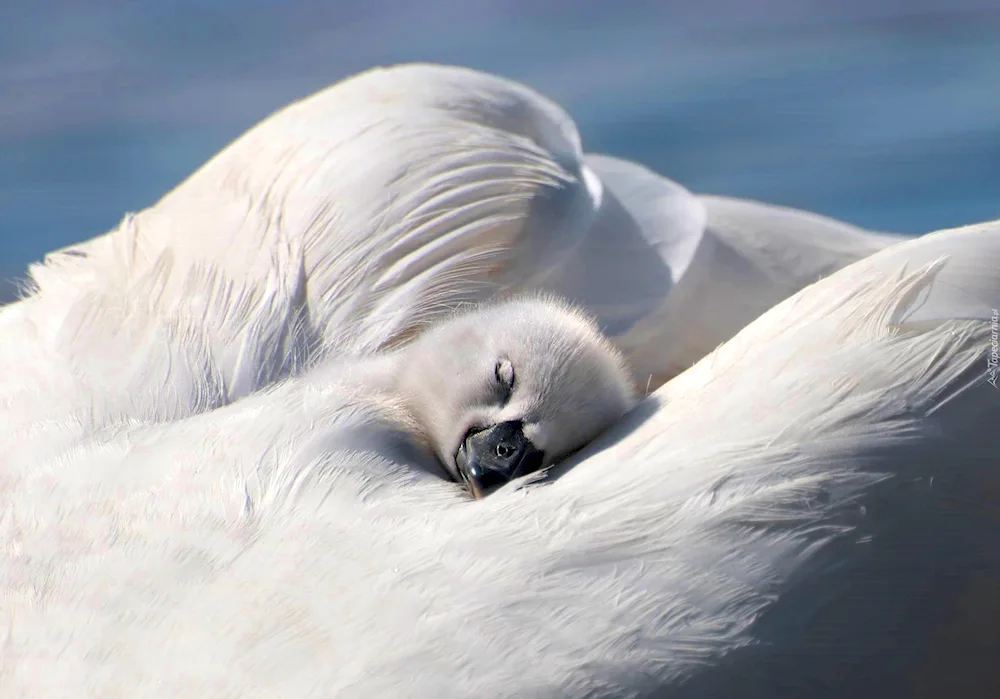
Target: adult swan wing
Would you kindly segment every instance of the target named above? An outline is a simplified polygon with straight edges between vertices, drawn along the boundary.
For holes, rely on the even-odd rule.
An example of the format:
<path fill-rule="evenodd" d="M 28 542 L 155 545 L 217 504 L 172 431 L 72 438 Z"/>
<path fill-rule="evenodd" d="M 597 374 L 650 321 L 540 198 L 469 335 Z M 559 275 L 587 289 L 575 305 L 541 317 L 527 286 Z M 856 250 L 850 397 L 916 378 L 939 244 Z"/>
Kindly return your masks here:
<path fill-rule="evenodd" d="M 553 291 L 587 307 L 633 362 L 638 387 L 651 389 L 690 365 L 775 303 L 815 280 L 898 240 L 810 214 L 744 201 L 698 196 L 634 163 L 583 153 L 575 124 L 560 107 L 532 90 L 503 78 L 455 67 L 408 65 L 362 73 L 275 113 L 232 143 L 152 207 L 127 217 L 109 233 L 52 254 L 31 270 L 34 294 L 0 313 L 0 332 L 19 341 L 0 343 L 0 360 L 13 371 L 0 384 L 0 405 L 19 405 L 11 419 L 50 418 L 53 403 L 78 412 L 90 405 L 95 386 L 123 397 L 112 411 L 142 419 L 189 414 L 232 402 L 326 355 L 367 353 L 405 339 L 459 304 L 532 289 Z M 199 348 L 198 362 L 189 361 L 193 347 Z"/>

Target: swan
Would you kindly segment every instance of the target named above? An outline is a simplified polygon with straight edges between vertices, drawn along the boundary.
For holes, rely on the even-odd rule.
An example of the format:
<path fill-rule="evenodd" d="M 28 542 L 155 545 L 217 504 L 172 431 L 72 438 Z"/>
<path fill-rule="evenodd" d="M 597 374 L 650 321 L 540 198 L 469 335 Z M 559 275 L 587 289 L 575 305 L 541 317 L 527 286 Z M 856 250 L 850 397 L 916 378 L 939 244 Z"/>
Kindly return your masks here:
<path fill-rule="evenodd" d="M 411 434 L 419 434 L 452 479 L 467 484 L 474 497 L 481 497 L 516 478 L 542 469 L 579 448 L 620 418 L 633 406 L 634 398 L 630 377 L 618 350 L 600 334 L 592 320 L 579 311 L 549 299 L 524 299 L 464 314 L 429 329 L 405 349 L 379 357 L 379 371 L 367 382 L 393 386 L 391 403 L 405 405 Z"/>
<path fill-rule="evenodd" d="M 407 447 L 397 461 L 417 464 L 431 472 L 442 470 L 451 480 L 465 484 L 474 497 L 481 498 L 514 479 L 541 470 L 580 447 L 623 416 L 634 403 L 632 384 L 619 352 L 597 329 L 592 320 L 580 311 L 551 298 L 524 298 L 459 314 L 431 328 L 404 348 L 353 361 L 342 359 L 309 374 L 305 381 L 322 386 L 331 403 L 323 409 L 332 411 L 340 396 L 365 396 L 371 413 L 364 422 L 372 443 L 367 449 L 384 454 L 384 442 L 401 442 Z M 337 436 L 338 443 L 351 437 Z"/>
<path fill-rule="evenodd" d="M 638 166 L 558 147 L 573 124 L 543 98 L 495 77 L 454 69 L 416 66 L 368 73 L 277 114 L 243 137 L 152 208 L 126 218 L 115 231 L 53 255 L 32 270 L 32 294 L 0 310 L 0 557 L 2 696 L 184 697 L 735 696 L 742 697 L 967 695 L 991 682 L 995 624 L 979 624 L 1000 581 L 992 498 L 997 460 L 991 432 L 1000 414 L 994 379 L 1000 284 L 1000 221 L 903 241 L 764 205 L 689 195 Z M 445 327 L 454 307 L 516 293 L 560 292 L 593 314 L 652 393 L 593 442 L 547 471 L 471 503 L 458 487 L 413 463 L 405 431 L 387 439 L 376 407 L 328 388 L 322 367 L 375 362 Z M 600 245 L 609 191 L 637 244 Z M 665 225 L 673 201 L 699 225 Z M 419 158 L 431 134 L 444 156 Z"/>

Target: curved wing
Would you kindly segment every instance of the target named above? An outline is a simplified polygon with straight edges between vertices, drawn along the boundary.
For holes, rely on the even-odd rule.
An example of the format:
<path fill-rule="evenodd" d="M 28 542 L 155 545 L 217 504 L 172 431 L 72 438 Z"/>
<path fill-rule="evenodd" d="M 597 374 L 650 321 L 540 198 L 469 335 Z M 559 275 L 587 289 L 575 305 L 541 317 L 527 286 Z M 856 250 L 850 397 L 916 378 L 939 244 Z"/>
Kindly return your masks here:
<path fill-rule="evenodd" d="M 6 340 L 0 358 L 11 373 L 0 385 L 0 406 L 18 404 L 14 420 L 86 413 L 98 394 L 104 411 L 148 421 L 183 416 L 231 402 L 330 354 L 363 354 L 401 342 L 458 305 L 539 288 L 572 298 L 589 309 L 633 361 L 638 386 L 653 388 L 692 364 L 756 316 L 814 279 L 890 242 L 819 217 L 751 204 L 700 197 L 634 163 L 583 153 L 574 123 L 557 105 L 520 84 L 474 71 L 443 66 L 411 65 L 365 72 L 279 111 L 240 137 L 155 205 L 123 220 L 116 230 L 53 254 L 31 270 L 36 293 L 0 313 Z"/>

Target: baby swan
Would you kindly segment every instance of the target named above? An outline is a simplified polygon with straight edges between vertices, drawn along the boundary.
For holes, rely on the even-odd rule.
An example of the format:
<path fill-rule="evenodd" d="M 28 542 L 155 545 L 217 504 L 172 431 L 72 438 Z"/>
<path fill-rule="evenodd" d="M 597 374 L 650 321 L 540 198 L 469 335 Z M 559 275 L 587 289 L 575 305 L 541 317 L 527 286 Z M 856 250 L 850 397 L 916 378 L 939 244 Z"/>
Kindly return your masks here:
<path fill-rule="evenodd" d="M 474 497 L 482 498 L 513 479 L 545 467 L 588 443 L 630 409 L 635 401 L 629 372 L 620 353 L 581 310 L 552 298 L 527 298 L 474 308 L 428 329 L 409 345 L 387 356 L 386 377 L 405 413 L 416 442 L 431 451 L 452 479 L 466 485 Z"/>

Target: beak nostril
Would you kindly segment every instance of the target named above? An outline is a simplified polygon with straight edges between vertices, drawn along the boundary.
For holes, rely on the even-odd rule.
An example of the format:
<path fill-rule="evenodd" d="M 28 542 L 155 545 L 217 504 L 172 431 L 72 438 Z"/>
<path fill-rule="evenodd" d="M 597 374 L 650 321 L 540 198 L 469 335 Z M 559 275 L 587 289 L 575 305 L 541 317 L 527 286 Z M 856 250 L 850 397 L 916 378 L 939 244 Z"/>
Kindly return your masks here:
<path fill-rule="evenodd" d="M 491 426 L 468 431 L 455 456 L 455 466 L 460 476 L 475 498 L 484 497 L 513 479 L 541 468 L 544 456 L 525 436 L 520 422 L 510 421 Z"/>

